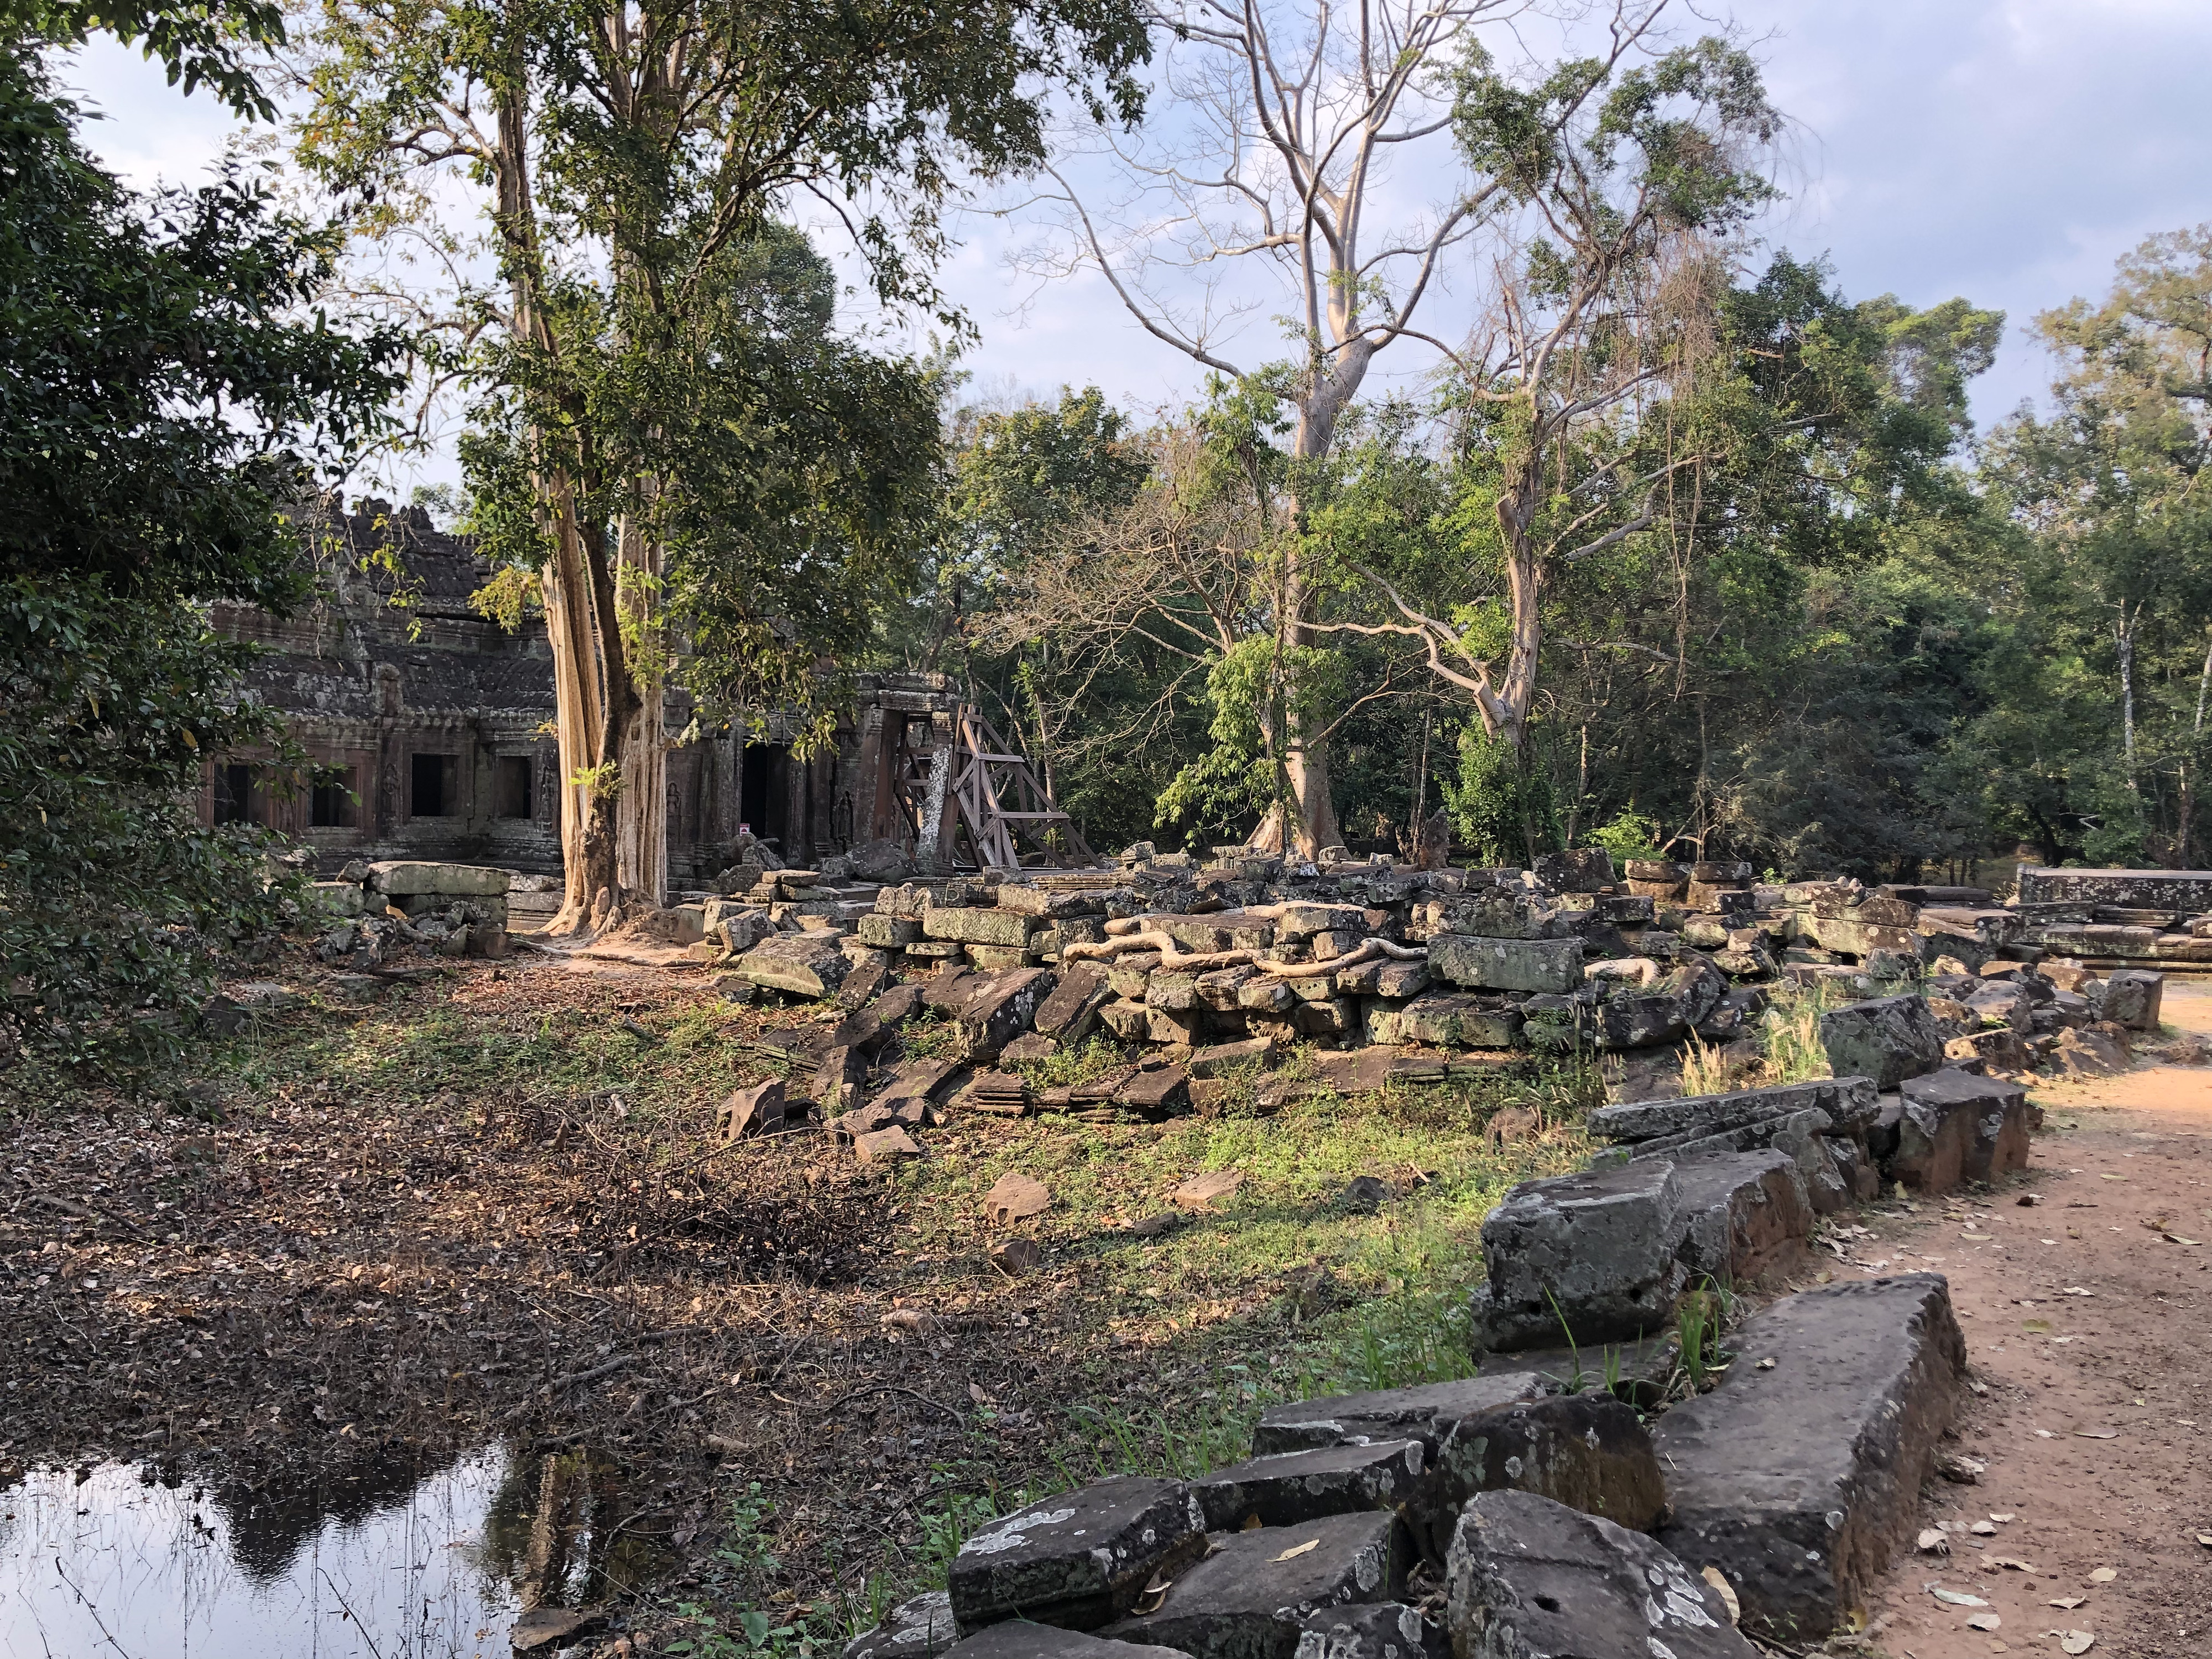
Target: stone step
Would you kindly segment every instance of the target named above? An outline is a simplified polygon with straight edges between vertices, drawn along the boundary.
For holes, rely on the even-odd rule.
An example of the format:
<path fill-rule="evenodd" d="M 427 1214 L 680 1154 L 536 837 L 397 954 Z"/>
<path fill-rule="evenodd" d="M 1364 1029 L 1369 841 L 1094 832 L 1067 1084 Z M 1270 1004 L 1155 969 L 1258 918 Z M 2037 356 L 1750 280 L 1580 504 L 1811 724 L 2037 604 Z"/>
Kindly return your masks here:
<path fill-rule="evenodd" d="M 1650 1436 L 1634 1408 L 1607 1393 L 1550 1395 L 1461 1419 L 1446 1436 L 1407 1512 L 1416 1544 L 1434 1560 L 1443 1561 L 1464 1506 L 1479 1492 L 1525 1491 L 1638 1531 L 1657 1524 L 1668 1502 L 1662 1470 Z"/>
<path fill-rule="evenodd" d="M 1176 1650 L 1109 1639 L 1050 1625 L 1016 1618 L 991 1626 L 945 1650 L 946 1655 L 963 1659 L 1187 1659 Z"/>
<path fill-rule="evenodd" d="M 1431 1624 L 1419 1609 L 1395 1601 L 1330 1608 L 1308 1615 L 1300 1628 L 1294 1659 L 1452 1659 L 1448 1634 L 1440 1624 Z"/>
<path fill-rule="evenodd" d="M 1274 1527 L 1293 1525 L 1327 1516 L 1395 1508 L 1411 1498 L 1424 1474 L 1426 1460 L 1422 1444 L 1414 1439 L 1397 1439 L 1264 1455 L 1214 1472 L 1190 1483 L 1208 1532 L 1240 1530 L 1254 1525 Z"/>
<path fill-rule="evenodd" d="M 842 1659 L 935 1659 L 957 1640 L 949 1594 L 933 1590 L 895 1606 L 878 1626 L 854 1638 L 843 1648 Z"/>
<path fill-rule="evenodd" d="M 1267 1408 L 1255 1428 L 1253 1450 L 1255 1457 L 1313 1448 L 1405 1439 L 1419 1441 L 1426 1460 L 1432 1460 L 1439 1443 L 1459 1419 L 1534 1397 L 1545 1391 L 1545 1379 L 1533 1372 L 1494 1374 L 1401 1389 L 1289 1403 Z"/>
<path fill-rule="evenodd" d="M 1293 1527 L 1259 1528 L 1210 1538 L 1208 1553 L 1176 1577 L 1155 1609 L 1122 1618 L 1100 1632 L 1114 1639 L 1176 1648 L 1194 1659 L 1294 1659 L 1304 1621 L 1315 1613 L 1345 1605 L 1397 1600 L 1403 1588 L 1412 1554 L 1405 1526 L 1393 1513 L 1375 1512 L 1327 1517 Z"/>
<path fill-rule="evenodd" d="M 1524 1492 L 1492 1492 L 1469 1500 L 1453 1539 L 1447 1565 L 1449 1626 L 1456 1659 L 1758 1659 L 1757 1650 L 1731 1626 L 1723 1599 L 1696 1572 L 1648 1536 Z"/>
<path fill-rule="evenodd" d="M 1156 1571 L 1171 1570 L 1197 1557 L 1206 1547 L 1199 1507 L 1181 1481 L 1127 1476 L 1113 1478 L 1048 1498 L 981 1528 L 962 1545 L 951 1565 L 947 1584 L 956 1621 L 963 1632 L 1016 1616 L 1076 1629 L 1095 1629 L 1131 1611 Z"/>
<path fill-rule="evenodd" d="M 1668 1477 L 1674 1517 L 1657 1537 L 1694 1571 L 1717 1566 L 1740 1596 L 1746 1629 L 1795 1644 L 1813 1644 L 1844 1627 L 1895 1550 L 1911 1547 L 1921 1483 L 1954 1411 L 1966 1356 L 1944 1277 L 1923 1273 L 1829 1287 L 1786 1298 L 1753 1317 L 1729 1340 L 1737 1358 L 1717 1389 L 1677 1406 L 1657 1421 L 1652 1437 Z"/>

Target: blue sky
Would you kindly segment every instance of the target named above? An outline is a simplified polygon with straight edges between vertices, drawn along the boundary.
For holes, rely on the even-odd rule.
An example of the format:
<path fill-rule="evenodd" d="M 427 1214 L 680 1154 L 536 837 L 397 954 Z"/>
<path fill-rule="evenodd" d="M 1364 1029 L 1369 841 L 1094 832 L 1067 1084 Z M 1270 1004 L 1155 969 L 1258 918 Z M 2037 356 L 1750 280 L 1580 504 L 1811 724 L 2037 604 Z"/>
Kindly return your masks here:
<path fill-rule="evenodd" d="M 1765 63 L 1773 100 L 1796 122 L 1780 179 L 1789 196 L 1758 228 L 1766 246 L 1829 258 L 1850 297 L 1890 292 L 1918 307 L 1960 295 L 2010 317 L 1999 364 L 1974 387 L 1976 417 L 1985 423 L 2042 392 L 2050 367 L 2023 327 L 2035 312 L 2105 286 L 2114 258 L 2149 233 L 2212 220 L 2212 3 L 2192 0 L 1741 0 L 1725 13 Z M 1140 410 L 1183 401 L 1197 388 L 1198 371 L 1141 332 L 1094 277 L 1037 286 L 1014 275 L 1006 258 L 1020 234 L 1002 222 L 971 214 L 945 276 L 981 333 L 967 364 L 984 386 L 1046 392 L 1060 384 L 1094 384 Z M 95 150 L 132 182 L 191 180 L 221 152 L 234 127 L 206 96 L 184 100 L 132 53 L 96 44 L 64 68 L 63 76 L 106 116 L 87 133 Z"/>

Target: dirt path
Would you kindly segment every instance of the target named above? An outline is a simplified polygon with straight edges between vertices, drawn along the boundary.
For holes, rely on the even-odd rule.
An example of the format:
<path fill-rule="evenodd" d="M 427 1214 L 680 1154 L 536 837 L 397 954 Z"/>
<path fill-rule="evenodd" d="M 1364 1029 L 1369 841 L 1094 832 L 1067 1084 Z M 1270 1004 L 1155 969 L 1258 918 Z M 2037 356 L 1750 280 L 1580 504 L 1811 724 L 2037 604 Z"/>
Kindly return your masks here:
<path fill-rule="evenodd" d="M 2212 1069 L 2151 1066 L 2119 1078 L 2039 1090 L 2048 1120 L 2027 1181 L 1991 1195 L 1866 1218 L 1872 1232 L 1853 1251 L 1862 1264 L 1890 1259 L 1894 1271 L 1935 1267 L 1949 1275 L 1977 1385 L 1952 1448 L 1988 1465 L 1974 1486 L 1936 1481 L 1923 1496 L 1923 1527 L 1951 1524 L 1949 1557 L 1921 1553 L 1895 1564 L 1869 1610 L 1879 1650 L 1903 1659 L 1977 1659 L 1991 1653 L 2060 1654 L 2064 1632 L 2094 1634 L 2092 1653 L 2136 1659 L 2197 1659 L 2212 1652 L 2212 1549 L 2197 1537 L 2212 1538 L 2212 1375 L 2204 1360 L 2212 1342 Z M 2163 1012 L 2169 1026 L 2212 1034 L 2212 986 L 2169 984 Z M 1929 1586 L 1981 1598 L 1985 1608 L 1940 1601 Z"/>

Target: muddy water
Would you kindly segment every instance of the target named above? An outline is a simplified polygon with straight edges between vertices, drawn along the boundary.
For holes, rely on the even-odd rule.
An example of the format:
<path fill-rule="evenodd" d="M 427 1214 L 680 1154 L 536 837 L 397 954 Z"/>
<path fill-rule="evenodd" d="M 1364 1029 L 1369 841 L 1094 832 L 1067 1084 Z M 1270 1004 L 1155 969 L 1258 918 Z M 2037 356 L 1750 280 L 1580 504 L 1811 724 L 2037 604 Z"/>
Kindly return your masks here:
<path fill-rule="evenodd" d="M 495 1448 L 431 1465 L 409 1455 L 366 1454 L 344 1465 L 262 1479 L 234 1471 L 112 1463 L 79 1469 L 33 1468 L 0 1495 L 0 1655 L 19 1659 L 503 1659 L 509 1626 L 522 1607 L 594 1602 L 643 1582 L 659 1563 L 652 1543 L 631 1534 L 615 1471 L 575 1455 L 529 1460 Z"/>

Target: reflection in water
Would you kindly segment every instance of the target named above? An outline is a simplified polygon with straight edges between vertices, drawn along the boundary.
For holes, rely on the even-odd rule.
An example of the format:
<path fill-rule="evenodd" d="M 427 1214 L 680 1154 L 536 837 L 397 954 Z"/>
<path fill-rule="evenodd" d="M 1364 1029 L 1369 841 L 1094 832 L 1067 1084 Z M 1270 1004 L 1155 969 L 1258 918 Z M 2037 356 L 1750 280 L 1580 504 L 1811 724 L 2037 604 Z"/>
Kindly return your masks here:
<path fill-rule="evenodd" d="M 495 1659 L 507 1651 L 507 1626 L 521 1608 L 602 1600 L 643 1583 L 659 1565 L 659 1552 L 629 1525 L 617 1469 L 578 1453 L 526 1459 L 495 1447 L 456 1459 L 430 1461 L 410 1453 L 367 1453 L 307 1473 L 253 1480 L 236 1471 L 111 1463 L 79 1470 L 36 1468 L 0 1495 L 0 1655 L 230 1659 Z"/>

